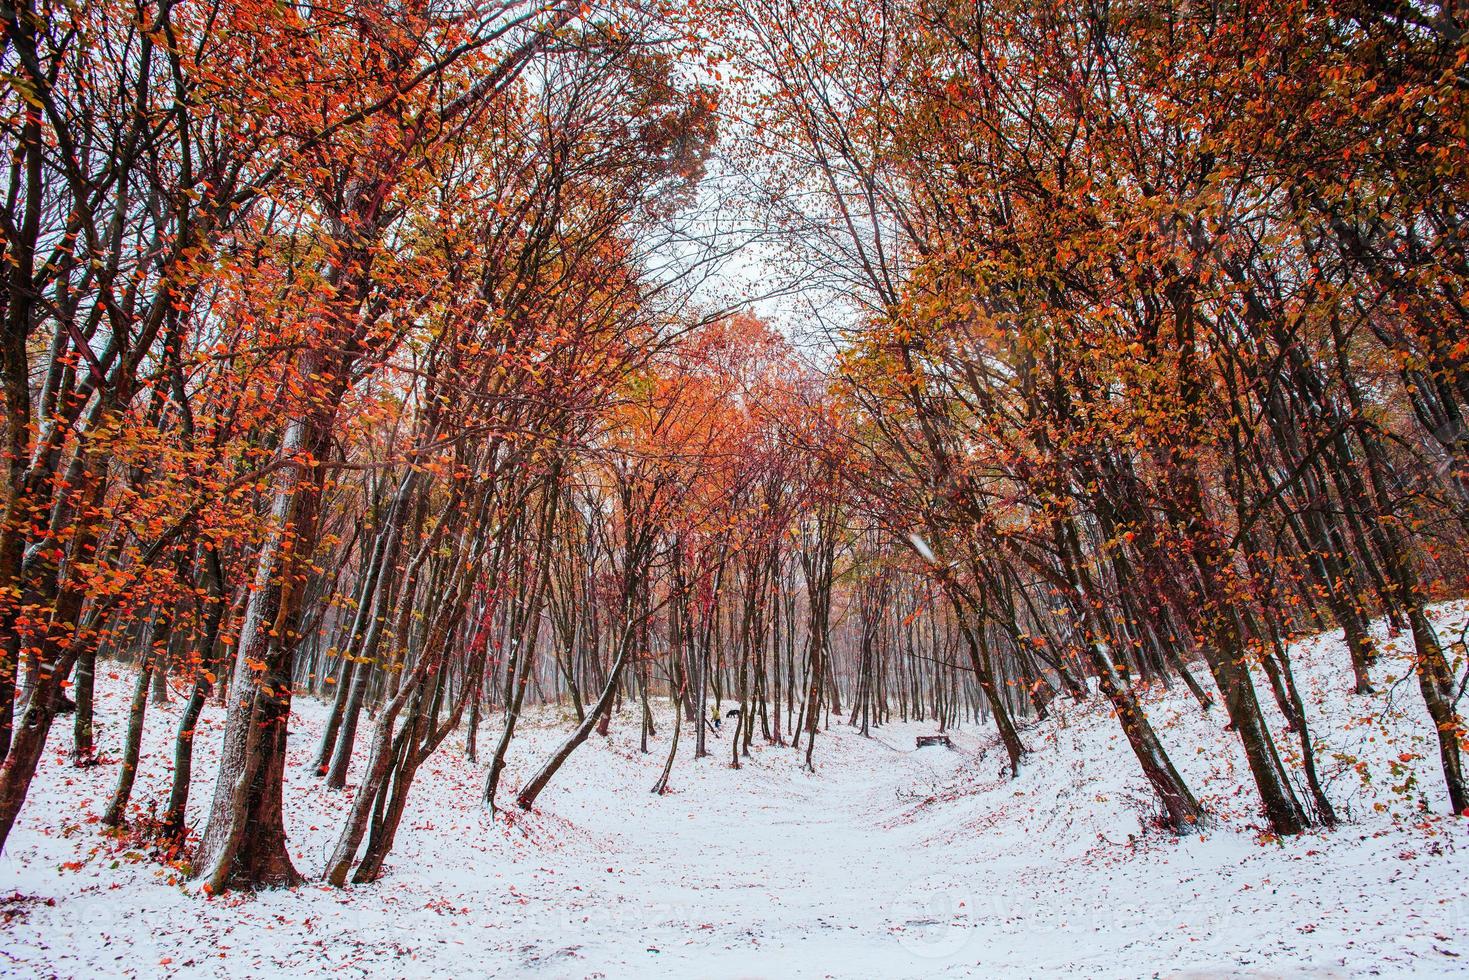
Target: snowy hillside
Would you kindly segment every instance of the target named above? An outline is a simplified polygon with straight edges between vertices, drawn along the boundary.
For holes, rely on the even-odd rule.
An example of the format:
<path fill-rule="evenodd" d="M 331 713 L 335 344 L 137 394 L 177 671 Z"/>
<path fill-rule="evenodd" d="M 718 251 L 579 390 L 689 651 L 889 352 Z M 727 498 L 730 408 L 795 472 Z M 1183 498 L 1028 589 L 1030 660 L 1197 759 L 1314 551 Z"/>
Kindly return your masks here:
<path fill-rule="evenodd" d="M 820 976 L 865 977 L 1076 974 L 1091 976 L 1446 974 L 1469 969 L 1469 821 L 1449 817 L 1416 686 L 1396 655 L 1383 658 L 1372 698 L 1350 696 L 1350 665 L 1335 636 L 1300 643 L 1293 652 L 1341 828 L 1282 841 L 1263 834 L 1242 754 L 1221 709 L 1204 716 L 1183 688 L 1151 695 L 1148 707 L 1186 778 L 1215 816 L 1203 833 L 1179 840 L 1145 829 L 1153 803 L 1104 701 L 1065 705 L 1023 734 L 1031 753 L 1019 781 L 1000 778 L 1001 756 L 984 731 L 956 732 L 953 749 L 912 747 L 927 725 L 886 725 L 867 740 L 840 722 L 817 740 L 817 774 L 805 774 L 791 750 L 761 746 L 741 771 L 727 768 L 728 738 L 712 741 L 716 756 L 697 762 L 685 737 L 668 796 L 648 793 L 665 756 L 670 717 L 663 715 L 653 753 L 640 755 L 631 712 L 615 720 L 610 741 L 594 736 L 543 796 L 537 812 L 492 818 L 478 803 L 484 767 L 468 763 L 457 740 L 429 760 L 382 882 L 341 891 L 314 884 L 295 890 L 205 900 L 142 846 L 100 835 L 97 820 L 118 766 L 71 769 L 57 737 L 0 865 L 0 973 L 19 976 Z M 287 784 L 287 824 L 297 868 L 318 875 L 340 826 L 346 800 L 307 775 L 325 707 L 299 698 Z M 144 809 L 166 794 L 173 706 L 152 719 L 136 798 Z M 511 789 L 569 727 L 567 719 L 540 712 L 512 745 Z M 103 673 L 100 686 L 101 748 L 110 761 L 117 753 L 127 680 Z M 211 705 L 200 737 L 200 756 L 217 752 L 223 711 Z M 1437 610 L 1448 640 L 1465 630 L 1465 603 Z M 198 826 L 211 786 L 196 788 L 190 818 Z"/>

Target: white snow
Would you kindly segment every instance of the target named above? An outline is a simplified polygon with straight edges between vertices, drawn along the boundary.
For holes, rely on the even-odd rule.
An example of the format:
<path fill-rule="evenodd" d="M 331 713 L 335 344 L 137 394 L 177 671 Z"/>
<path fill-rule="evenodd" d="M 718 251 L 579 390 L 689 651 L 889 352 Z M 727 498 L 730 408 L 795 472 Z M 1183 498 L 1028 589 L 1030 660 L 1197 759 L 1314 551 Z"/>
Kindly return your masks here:
<path fill-rule="evenodd" d="M 729 732 L 697 763 L 686 728 L 668 796 L 648 793 L 663 763 L 671 717 L 665 709 L 651 755 L 637 752 L 637 714 L 631 707 L 615 720 L 610 741 L 593 736 L 543 795 L 536 813 L 492 817 L 478 804 L 484 766 L 467 763 L 457 737 L 423 767 L 384 880 L 341 891 L 321 886 L 208 899 L 139 845 L 101 835 L 97 824 L 118 765 L 78 771 L 66 759 L 70 734 L 64 718 L 0 865 L 0 973 L 24 976 L 777 976 L 900 977 L 1071 974 L 1090 976 L 1433 975 L 1465 971 L 1469 952 L 1469 820 L 1450 818 L 1417 685 L 1395 653 L 1374 671 L 1380 694 L 1356 698 L 1339 634 L 1298 643 L 1293 652 L 1331 794 L 1345 820 L 1340 829 L 1281 841 L 1264 834 L 1241 750 L 1220 709 L 1204 717 L 1183 687 L 1148 694 L 1149 712 L 1188 782 L 1217 816 L 1205 832 L 1180 840 L 1143 828 L 1153 803 L 1104 701 L 1067 705 L 1023 733 L 1031 753 L 1018 781 L 1001 777 L 1002 754 L 985 729 L 956 732 L 953 750 L 911 747 L 932 724 L 885 725 L 867 740 L 838 720 L 817 741 L 815 776 L 790 749 L 760 746 L 740 771 L 728 768 Z M 325 706 L 298 698 L 286 808 L 297 869 L 317 876 L 343 819 L 346 796 L 326 790 L 308 771 Z M 152 712 L 135 800 L 146 809 L 166 797 L 176 705 Z M 570 718 L 542 709 L 514 742 L 504 801 L 569 727 Z M 211 705 L 201 726 L 191 818 L 197 827 L 209 798 L 223 712 Z M 130 679 L 100 672 L 100 746 L 115 760 Z M 1469 604 L 1436 610 L 1449 640 L 1463 630 Z M 492 749 L 495 726 L 486 726 L 480 745 Z M 1297 744 L 1276 725 L 1283 753 Z M 1407 641 L 1378 633 L 1393 652 Z"/>

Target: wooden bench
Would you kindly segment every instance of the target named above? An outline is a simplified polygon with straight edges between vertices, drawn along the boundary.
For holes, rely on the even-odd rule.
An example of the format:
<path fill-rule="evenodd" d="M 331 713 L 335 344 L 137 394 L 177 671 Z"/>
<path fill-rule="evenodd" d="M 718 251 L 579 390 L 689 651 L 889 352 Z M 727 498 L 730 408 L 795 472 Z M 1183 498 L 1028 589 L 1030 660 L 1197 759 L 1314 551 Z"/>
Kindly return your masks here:
<path fill-rule="evenodd" d="M 916 748 L 922 748 L 931 746 L 940 745 L 948 748 L 952 748 L 952 744 L 948 735 L 921 735 L 916 737 Z"/>

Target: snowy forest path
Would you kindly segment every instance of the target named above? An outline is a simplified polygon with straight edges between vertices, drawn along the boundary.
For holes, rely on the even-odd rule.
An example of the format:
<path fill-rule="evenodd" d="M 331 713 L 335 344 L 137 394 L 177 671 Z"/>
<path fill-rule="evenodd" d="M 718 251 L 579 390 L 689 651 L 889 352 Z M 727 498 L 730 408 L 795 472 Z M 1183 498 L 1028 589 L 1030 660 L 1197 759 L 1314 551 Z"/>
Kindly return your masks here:
<path fill-rule="evenodd" d="M 598 960 L 607 952 L 582 949 L 577 936 L 626 936 L 637 948 L 617 951 L 632 965 L 640 953 L 654 973 L 707 975 L 708 953 L 718 950 L 719 976 L 768 975 L 777 961 L 782 974 L 823 974 L 823 963 L 863 964 L 860 973 L 878 975 L 888 968 L 912 970 L 930 950 L 942 954 L 949 927 L 944 907 L 927 910 L 914 889 L 944 873 L 944 848 L 925 846 L 904 816 L 962 763 L 966 753 L 939 747 L 905 751 L 891 744 L 903 736 L 889 728 L 868 739 L 841 723 L 817 737 L 817 773 L 804 773 L 791 751 L 764 747 L 735 775 L 721 753 L 704 760 L 680 759 L 669 794 L 626 808 L 599 807 L 569 793 L 547 805 L 584 829 L 606 835 L 607 865 L 591 869 L 588 902 L 566 923 L 569 931 L 528 952 L 525 966 L 551 965 L 559 954 Z M 712 742 L 713 751 L 727 750 L 727 743 Z"/>

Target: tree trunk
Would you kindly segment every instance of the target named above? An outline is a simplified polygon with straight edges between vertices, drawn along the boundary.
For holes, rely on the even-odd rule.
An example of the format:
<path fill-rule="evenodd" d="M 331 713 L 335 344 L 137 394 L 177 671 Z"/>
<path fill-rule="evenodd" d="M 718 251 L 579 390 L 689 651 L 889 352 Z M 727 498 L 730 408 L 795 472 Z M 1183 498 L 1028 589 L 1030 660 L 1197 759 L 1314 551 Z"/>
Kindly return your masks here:
<path fill-rule="evenodd" d="M 105 826 L 116 827 L 124 825 L 139 762 L 150 680 L 159 666 L 161 652 L 169 642 L 171 618 L 169 610 L 157 611 L 146 632 L 143 653 L 131 700 L 123 753 L 117 783 L 102 822 Z"/>

